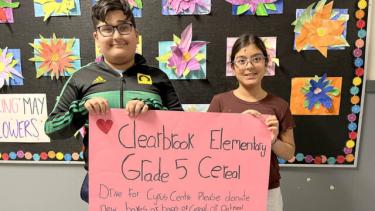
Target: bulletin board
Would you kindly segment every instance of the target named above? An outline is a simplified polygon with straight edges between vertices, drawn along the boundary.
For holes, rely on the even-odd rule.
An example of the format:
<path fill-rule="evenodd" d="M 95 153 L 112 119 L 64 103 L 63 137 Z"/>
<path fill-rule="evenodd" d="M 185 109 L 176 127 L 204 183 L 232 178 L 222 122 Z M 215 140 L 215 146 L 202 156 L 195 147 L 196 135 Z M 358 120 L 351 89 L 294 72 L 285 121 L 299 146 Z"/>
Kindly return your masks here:
<path fill-rule="evenodd" d="M 289 102 L 296 124 L 294 131 L 296 146 L 296 153 L 294 159 L 287 161 L 280 159 L 280 163 L 286 166 L 343 167 L 356 167 L 358 162 L 361 124 L 366 80 L 365 75 L 367 33 L 368 1 L 362 0 L 333 1 L 332 11 L 328 7 L 323 11 L 330 12 L 329 21 L 344 28 L 341 34 L 345 42 L 335 44 L 318 50 L 311 45 L 295 44 L 296 37 L 308 33 L 300 30 L 307 20 L 300 19 L 299 23 L 292 25 L 313 4 L 309 18 L 312 19 L 319 1 L 305 0 L 277 0 L 259 5 L 232 5 L 234 1 L 228 0 L 214 1 L 204 0 L 206 6 L 198 5 L 195 14 L 184 13 L 177 14 L 161 0 L 143 0 L 143 6 L 135 10 L 137 27 L 142 37 L 140 51 L 149 65 L 162 68 L 166 49 L 175 42 L 174 35 L 181 39 L 183 31 L 191 24 L 192 42 L 207 42 L 200 52 L 199 59 L 201 70 L 180 75 L 169 74 L 181 102 L 187 111 L 205 110 L 215 94 L 231 90 L 237 87 L 236 80 L 227 69 L 227 51 L 232 39 L 244 33 L 253 33 L 273 43 L 273 68 L 263 81 L 263 88 Z M 91 0 L 74 0 L 76 8 L 70 8 L 69 16 L 49 14 L 39 3 L 37 11 L 35 1 L 21 1 L 18 7 L 11 8 L 13 19 L 6 23 L 0 23 L 0 49 L 18 49 L 19 53 L 12 54 L 19 63 L 22 72 L 23 80 L 15 80 L 9 85 L 3 85 L 0 89 L 0 95 L 25 94 L 45 94 L 47 111 L 51 113 L 57 97 L 69 77 L 69 70 L 57 78 L 56 75 L 45 76 L 35 54 L 35 47 L 46 38 L 51 39 L 60 38 L 68 42 L 72 53 L 73 67 L 77 68 L 95 60 L 96 52 L 92 35 L 93 29 L 91 21 Z M 82 145 L 79 134 L 76 138 L 37 143 L 0 142 L 0 161 L 8 163 L 20 162 L 29 163 L 82 163 Z M 328 32 L 318 26 L 313 26 L 317 36 L 324 37 Z M 317 99 L 311 95 L 323 92 L 331 99 Z M 314 42 L 314 38 L 310 37 L 307 43 Z M 327 1 L 319 6 L 328 5 L 331 1 Z"/>

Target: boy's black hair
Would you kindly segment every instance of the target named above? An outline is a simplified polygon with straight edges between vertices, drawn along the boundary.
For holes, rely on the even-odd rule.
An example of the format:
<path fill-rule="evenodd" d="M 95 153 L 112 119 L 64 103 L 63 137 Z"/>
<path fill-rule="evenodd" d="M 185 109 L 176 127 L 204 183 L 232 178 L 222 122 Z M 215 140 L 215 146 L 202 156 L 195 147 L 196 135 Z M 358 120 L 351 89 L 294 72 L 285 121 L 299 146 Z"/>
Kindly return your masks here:
<path fill-rule="evenodd" d="M 251 34 L 243 34 L 236 40 L 233 46 L 230 58 L 231 59 L 231 63 L 233 64 L 235 57 L 235 56 L 241 49 L 250 45 L 253 44 L 260 50 L 261 50 L 263 55 L 265 58 L 265 64 L 267 65 L 269 61 L 268 52 L 267 54 L 267 49 L 264 43 L 258 36 Z"/>
<path fill-rule="evenodd" d="M 127 18 L 129 20 L 130 20 L 133 25 L 134 28 L 136 28 L 135 19 L 132 13 L 132 11 L 127 1 L 125 0 L 98 0 L 92 8 L 92 20 L 94 27 L 95 28 L 96 28 L 99 22 L 105 22 L 106 16 L 108 12 L 115 10 L 121 10 Z"/>

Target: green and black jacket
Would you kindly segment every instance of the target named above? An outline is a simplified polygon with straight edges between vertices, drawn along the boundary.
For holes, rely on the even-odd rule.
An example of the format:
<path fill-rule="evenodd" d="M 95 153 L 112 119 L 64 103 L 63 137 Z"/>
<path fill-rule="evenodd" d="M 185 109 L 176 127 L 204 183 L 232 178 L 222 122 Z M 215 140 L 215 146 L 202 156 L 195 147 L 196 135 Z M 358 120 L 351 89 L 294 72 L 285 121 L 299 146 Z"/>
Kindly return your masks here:
<path fill-rule="evenodd" d="M 178 97 L 171 83 L 166 74 L 159 69 L 147 66 L 144 58 L 140 55 L 136 54 L 135 59 L 135 65 L 124 72 L 122 75 L 108 66 L 105 62 L 93 62 L 83 67 L 72 75 L 65 84 L 60 95 L 57 99 L 57 101 L 45 124 L 45 132 L 52 140 L 70 138 L 75 134 L 77 130 L 84 126 L 88 129 L 88 118 L 88 113 L 84 106 L 85 102 L 89 99 L 95 97 L 101 97 L 107 99 L 111 108 L 124 108 L 127 102 L 135 99 L 144 101 L 148 105 L 150 109 L 165 110 L 182 110 Z M 88 147 L 88 130 L 83 140 L 85 148 L 84 157 L 87 165 Z"/>

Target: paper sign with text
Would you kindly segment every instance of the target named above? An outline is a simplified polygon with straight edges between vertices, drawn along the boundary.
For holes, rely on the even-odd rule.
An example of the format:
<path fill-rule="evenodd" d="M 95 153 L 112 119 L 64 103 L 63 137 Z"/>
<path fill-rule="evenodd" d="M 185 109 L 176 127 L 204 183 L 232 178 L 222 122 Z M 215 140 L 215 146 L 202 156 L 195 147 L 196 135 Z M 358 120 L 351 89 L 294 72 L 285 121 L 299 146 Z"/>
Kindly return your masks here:
<path fill-rule="evenodd" d="M 116 210 L 120 211 L 227 211 L 232 210 L 255 211 L 266 211 L 269 175 L 271 134 L 264 123 L 264 119 L 242 114 L 206 113 L 163 111 L 149 111 L 135 118 L 129 118 L 124 109 L 112 109 L 108 115 L 90 115 L 89 145 L 90 150 L 89 163 L 90 211 Z"/>
<path fill-rule="evenodd" d="M 33 143 L 50 142 L 49 138 L 44 132 L 44 124 L 48 116 L 47 111 L 47 102 L 45 94 L 0 94 L 0 142 L 16 142 Z"/>

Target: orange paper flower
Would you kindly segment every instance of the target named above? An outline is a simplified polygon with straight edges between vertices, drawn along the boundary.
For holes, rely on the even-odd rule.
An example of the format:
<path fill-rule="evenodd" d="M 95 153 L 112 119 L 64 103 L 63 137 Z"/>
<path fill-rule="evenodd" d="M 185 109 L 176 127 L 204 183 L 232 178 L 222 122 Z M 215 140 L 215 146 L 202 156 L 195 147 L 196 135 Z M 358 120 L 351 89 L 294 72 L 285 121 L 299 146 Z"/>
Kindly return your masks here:
<path fill-rule="evenodd" d="M 325 0 L 323 0 L 318 3 L 312 16 L 309 16 L 311 13 L 312 6 L 305 10 L 304 14 L 299 18 L 303 20 L 297 20 L 295 23 L 301 24 L 301 27 L 296 24 L 296 28 L 300 27 L 300 31 L 296 30 L 294 31 L 300 33 L 296 38 L 296 48 L 298 52 L 308 47 L 313 47 L 323 54 L 326 58 L 327 56 L 328 47 L 335 46 L 348 46 L 348 43 L 342 35 L 345 30 L 345 24 L 347 21 L 346 16 L 341 17 L 336 20 L 332 20 L 332 15 L 333 1 L 324 6 Z"/>
<path fill-rule="evenodd" d="M 74 60 L 79 60 L 79 56 L 75 55 L 72 49 L 73 45 L 74 45 L 75 39 L 57 39 L 55 34 L 53 34 L 53 38 L 49 39 L 46 39 L 41 36 L 41 40 L 40 43 L 30 44 L 34 48 L 36 53 L 34 57 L 29 60 L 31 61 L 38 62 L 42 63 L 37 68 L 37 79 L 47 73 L 50 73 L 51 79 L 55 76 L 57 79 L 65 73 L 71 74 L 76 71 L 76 70 L 73 64 Z"/>

